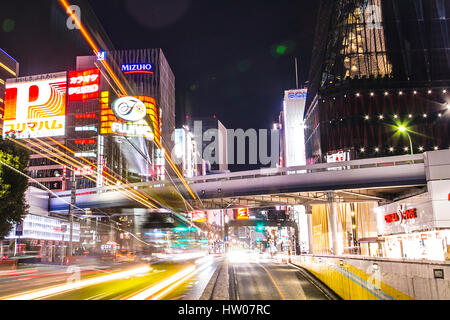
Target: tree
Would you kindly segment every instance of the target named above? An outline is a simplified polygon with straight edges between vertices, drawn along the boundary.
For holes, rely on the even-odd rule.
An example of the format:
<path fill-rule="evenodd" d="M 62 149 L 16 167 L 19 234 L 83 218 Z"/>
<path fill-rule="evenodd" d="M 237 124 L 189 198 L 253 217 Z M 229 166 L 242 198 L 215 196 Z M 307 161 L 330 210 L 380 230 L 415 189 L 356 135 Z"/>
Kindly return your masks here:
<path fill-rule="evenodd" d="M 26 213 L 27 215 L 28 206 L 25 200 L 25 195 L 28 185 L 28 181 L 27 177 L 22 175 L 7 166 L 8 165 L 27 175 L 27 169 L 29 158 L 29 151 L 10 140 L 0 140 L 0 239 L 8 234 L 14 224 L 21 221 Z"/>

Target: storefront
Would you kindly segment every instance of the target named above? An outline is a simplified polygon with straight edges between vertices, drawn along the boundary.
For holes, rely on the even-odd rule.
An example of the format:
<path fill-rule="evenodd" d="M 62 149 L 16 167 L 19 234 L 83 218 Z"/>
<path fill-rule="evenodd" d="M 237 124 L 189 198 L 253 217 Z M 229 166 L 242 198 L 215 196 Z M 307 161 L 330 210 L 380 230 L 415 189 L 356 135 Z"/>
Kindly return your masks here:
<path fill-rule="evenodd" d="M 29 214 L 24 217 L 22 227 L 22 232 L 16 232 L 16 224 L 5 239 L 10 240 L 9 251 L 9 256 L 19 256 L 28 258 L 43 262 L 54 263 L 62 263 L 66 255 L 70 234 L 70 227 L 68 222 L 57 219 L 44 216 Z M 74 249 L 80 240 L 80 224 L 74 221 L 72 239 L 74 243 Z"/>
<path fill-rule="evenodd" d="M 443 261 L 450 259 L 450 225 L 447 220 L 439 219 L 443 216 L 435 213 L 439 210 L 443 209 L 436 205 L 436 201 L 441 201 L 435 197 L 431 191 L 426 193 L 383 206 L 378 207 L 375 211 L 377 216 L 377 227 L 380 239 L 380 245 L 383 257 L 399 259 L 419 259 Z M 449 211 L 446 215 L 450 215 Z"/>

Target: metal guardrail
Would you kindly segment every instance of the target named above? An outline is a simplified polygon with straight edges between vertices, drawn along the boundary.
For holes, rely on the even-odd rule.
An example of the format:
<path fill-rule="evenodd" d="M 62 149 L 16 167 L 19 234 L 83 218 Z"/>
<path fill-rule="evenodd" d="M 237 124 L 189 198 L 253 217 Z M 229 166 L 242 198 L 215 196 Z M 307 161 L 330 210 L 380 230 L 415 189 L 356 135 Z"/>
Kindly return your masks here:
<path fill-rule="evenodd" d="M 189 184 L 223 181 L 248 179 L 257 178 L 290 175 L 310 173 L 325 172 L 336 170 L 349 170 L 370 168 L 383 167 L 390 167 L 395 166 L 417 164 L 424 163 L 424 159 L 423 155 L 411 155 L 407 156 L 400 156 L 380 158 L 376 158 L 350 161 L 325 164 L 308 165 L 282 168 L 272 168 L 223 174 L 208 176 L 199 176 L 188 179 Z"/>

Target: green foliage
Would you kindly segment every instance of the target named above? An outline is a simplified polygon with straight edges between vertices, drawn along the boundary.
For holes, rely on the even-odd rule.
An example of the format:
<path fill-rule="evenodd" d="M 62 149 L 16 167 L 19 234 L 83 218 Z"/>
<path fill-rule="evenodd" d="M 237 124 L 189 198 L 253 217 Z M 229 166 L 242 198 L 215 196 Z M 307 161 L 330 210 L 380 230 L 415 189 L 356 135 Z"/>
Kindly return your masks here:
<path fill-rule="evenodd" d="M 0 237 L 6 236 L 14 224 L 22 220 L 23 215 L 27 214 L 28 206 L 25 200 L 25 192 L 28 186 L 28 179 L 4 165 L 0 164 Z M 11 141 L 5 140 L 0 140 L 0 157 L 1 161 L 28 175 L 26 170 L 28 165 L 29 157 L 29 152 L 22 147 Z"/>

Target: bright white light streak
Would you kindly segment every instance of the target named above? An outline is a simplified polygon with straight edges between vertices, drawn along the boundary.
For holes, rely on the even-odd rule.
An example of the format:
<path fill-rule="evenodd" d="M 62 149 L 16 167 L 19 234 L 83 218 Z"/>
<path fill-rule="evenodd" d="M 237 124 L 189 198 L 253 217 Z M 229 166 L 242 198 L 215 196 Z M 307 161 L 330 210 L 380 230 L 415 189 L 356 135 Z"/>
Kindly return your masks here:
<path fill-rule="evenodd" d="M 67 291 L 79 289 L 84 287 L 98 284 L 109 281 L 117 280 L 151 271 L 151 269 L 149 266 L 145 266 L 125 271 L 115 273 L 90 279 L 82 280 L 81 281 L 68 284 L 61 285 L 49 288 L 30 292 L 23 294 L 16 295 L 3 300 L 29 300 L 41 298 L 52 295 L 58 294 Z"/>
<path fill-rule="evenodd" d="M 195 266 L 191 266 L 179 272 L 151 287 L 135 295 L 128 298 L 127 300 L 144 300 L 162 290 L 170 286 L 191 274 L 193 275 L 196 269 Z"/>

